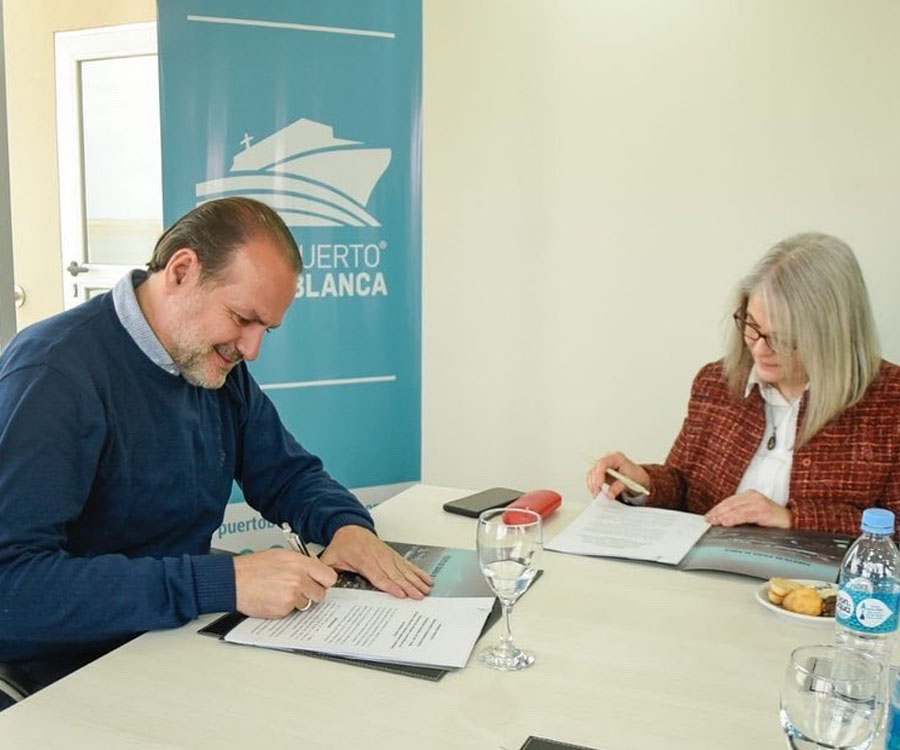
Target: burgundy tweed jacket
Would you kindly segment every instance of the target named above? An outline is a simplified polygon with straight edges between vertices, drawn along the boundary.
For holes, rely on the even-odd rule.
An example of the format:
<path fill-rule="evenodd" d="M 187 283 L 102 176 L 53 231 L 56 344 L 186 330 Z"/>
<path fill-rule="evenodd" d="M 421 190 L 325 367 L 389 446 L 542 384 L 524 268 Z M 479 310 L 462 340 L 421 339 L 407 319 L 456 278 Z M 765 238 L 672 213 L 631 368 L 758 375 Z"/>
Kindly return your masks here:
<path fill-rule="evenodd" d="M 875 506 L 884 507 L 897 513 L 900 526 L 900 366 L 883 361 L 878 375 L 859 402 L 839 415 L 793 454 L 788 508 L 793 514 L 793 527 L 858 535 L 863 509 Z M 694 380 L 686 419 L 664 465 L 644 465 L 652 480 L 648 505 L 686 510 L 702 514 L 736 491 L 746 469 L 761 442 L 765 428 L 765 406 L 757 387 L 747 397 L 736 400 L 728 391 L 721 361 L 704 366 Z M 800 406 L 798 425 L 803 423 L 806 396 Z"/>

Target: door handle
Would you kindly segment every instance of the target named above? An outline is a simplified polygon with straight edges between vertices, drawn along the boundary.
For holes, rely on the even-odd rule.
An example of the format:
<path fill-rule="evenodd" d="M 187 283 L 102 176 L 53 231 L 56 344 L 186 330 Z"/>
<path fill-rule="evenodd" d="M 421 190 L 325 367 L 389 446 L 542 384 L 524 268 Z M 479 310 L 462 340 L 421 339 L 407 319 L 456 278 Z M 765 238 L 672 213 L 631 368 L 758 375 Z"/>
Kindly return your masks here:
<path fill-rule="evenodd" d="M 90 270 L 86 266 L 78 263 L 78 262 L 74 260 L 69 263 L 66 269 L 74 278 L 81 273 L 86 273 Z"/>

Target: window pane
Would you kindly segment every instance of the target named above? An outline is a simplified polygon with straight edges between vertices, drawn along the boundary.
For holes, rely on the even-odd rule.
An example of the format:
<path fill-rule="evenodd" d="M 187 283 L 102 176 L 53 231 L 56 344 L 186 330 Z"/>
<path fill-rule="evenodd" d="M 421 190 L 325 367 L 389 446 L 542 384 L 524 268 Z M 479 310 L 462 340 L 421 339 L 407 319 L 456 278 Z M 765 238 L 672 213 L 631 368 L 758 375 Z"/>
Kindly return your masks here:
<path fill-rule="evenodd" d="M 157 58 L 154 54 L 86 61 L 81 64 L 84 171 L 87 233 L 88 263 L 142 265 L 147 261 L 162 227 L 162 200 Z"/>
<path fill-rule="evenodd" d="M 109 291 L 112 287 L 84 287 L 84 293 L 85 301 L 89 300 L 102 294 Z"/>

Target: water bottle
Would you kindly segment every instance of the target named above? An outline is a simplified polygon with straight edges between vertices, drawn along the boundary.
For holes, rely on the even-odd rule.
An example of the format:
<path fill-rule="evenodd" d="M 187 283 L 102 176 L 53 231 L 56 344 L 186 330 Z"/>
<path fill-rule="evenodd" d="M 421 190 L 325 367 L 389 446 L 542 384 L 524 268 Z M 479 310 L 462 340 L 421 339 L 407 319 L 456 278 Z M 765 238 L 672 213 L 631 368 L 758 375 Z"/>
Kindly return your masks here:
<path fill-rule="evenodd" d="M 900 750 L 900 679 L 895 681 L 891 691 L 888 722 L 887 737 L 885 745 L 885 750 Z"/>
<path fill-rule="evenodd" d="M 888 685 L 887 672 L 890 668 L 894 637 L 898 627 L 898 607 L 900 600 L 900 554 L 892 539 L 894 528 L 894 513 L 885 509 L 871 508 L 864 511 L 862 519 L 862 534 L 847 551 L 841 566 L 835 616 L 837 645 L 852 648 L 871 655 L 884 667 L 884 685 Z"/>

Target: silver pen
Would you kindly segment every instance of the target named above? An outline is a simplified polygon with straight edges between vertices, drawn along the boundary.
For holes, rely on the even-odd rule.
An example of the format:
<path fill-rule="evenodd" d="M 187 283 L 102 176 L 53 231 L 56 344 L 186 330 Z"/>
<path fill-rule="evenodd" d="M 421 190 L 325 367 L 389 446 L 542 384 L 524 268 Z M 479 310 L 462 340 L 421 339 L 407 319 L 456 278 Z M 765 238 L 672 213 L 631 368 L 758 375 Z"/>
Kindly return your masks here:
<path fill-rule="evenodd" d="M 308 557 L 312 557 L 311 556 L 301 536 L 294 531 L 288 522 L 284 522 L 281 524 L 281 528 L 287 539 L 288 543 L 292 550 Z"/>
<path fill-rule="evenodd" d="M 616 470 L 611 468 L 607 468 L 606 473 L 624 484 L 627 489 L 640 495 L 649 495 L 650 491 L 638 482 L 628 477 Z"/>

